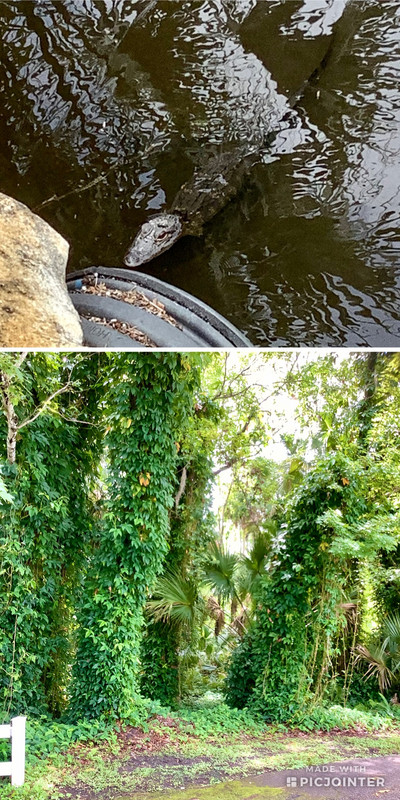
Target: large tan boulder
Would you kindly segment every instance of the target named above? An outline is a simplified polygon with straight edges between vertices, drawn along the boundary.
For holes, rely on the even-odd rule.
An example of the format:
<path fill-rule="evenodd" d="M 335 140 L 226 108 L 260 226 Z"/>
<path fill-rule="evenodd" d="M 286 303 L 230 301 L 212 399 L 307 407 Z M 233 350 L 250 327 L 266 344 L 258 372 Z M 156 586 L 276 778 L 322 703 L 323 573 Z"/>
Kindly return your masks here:
<path fill-rule="evenodd" d="M 61 347 L 72 348 L 82 346 L 82 331 L 78 316 L 68 296 L 65 279 L 69 245 L 49 224 L 33 213 L 23 204 L 5 195 L 0 193 L 0 347 Z"/>

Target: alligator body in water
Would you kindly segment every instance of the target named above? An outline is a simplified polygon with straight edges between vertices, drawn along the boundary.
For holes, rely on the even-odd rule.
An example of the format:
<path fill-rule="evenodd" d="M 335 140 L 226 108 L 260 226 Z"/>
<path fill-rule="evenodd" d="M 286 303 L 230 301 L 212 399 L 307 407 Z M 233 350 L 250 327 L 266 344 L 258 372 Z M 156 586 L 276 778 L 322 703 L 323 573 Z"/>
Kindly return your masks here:
<path fill-rule="evenodd" d="M 248 171 L 257 158 L 257 154 L 245 154 L 242 148 L 236 150 L 209 157 L 194 174 L 193 178 L 181 187 L 168 211 L 153 217 L 143 224 L 134 241 L 125 256 L 124 262 L 127 267 L 134 268 L 152 260 L 166 251 L 179 239 L 184 236 L 201 236 L 205 224 L 217 215 L 238 192 Z"/>
<path fill-rule="evenodd" d="M 317 61 L 310 61 L 308 78 L 300 73 L 295 80 L 296 70 L 280 74 L 270 74 L 267 68 L 268 58 L 257 52 L 257 57 L 264 63 L 271 104 L 271 114 L 263 118 L 263 135 L 256 148 L 250 141 L 231 147 L 228 151 L 203 157 L 201 165 L 196 169 L 192 178 L 181 187 L 167 211 L 150 218 L 143 224 L 124 258 L 124 263 L 127 267 L 136 268 L 151 261 L 171 248 L 176 241 L 185 236 L 201 236 L 205 225 L 210 221 L 237 195 L 249 170 L 260 158 L 260 154 L 279 131 L 307 85 L 316 80 L 319 74 L 329 59 L 336 31 L 334 26 L 332 31 L 323 31 L 323 35 L 318 37 Z M 282 8 L 287 16 L 286 3 L 266 5 L 262 2 L 257 5 L 246 21 L 243 39 L 246 47 L 246 40 L 251 43 L 252 31 L 263 20 L 266 25 L 276 25 L 275 15 L 278 9 L 283 24 Z M 340 0 L 341 11 L 352 4 L 352 0 Z M 326 3 L 327 9 L 331 10 L 330 0 L 321 0 L 321 6 Z M 295 61 L 296 53 L 292 47 L 291 62 Z M 297 8 L 301 3 L 296 2 L 292 5 Z M 298 48 L 298 38 L 293 45 Z"/>

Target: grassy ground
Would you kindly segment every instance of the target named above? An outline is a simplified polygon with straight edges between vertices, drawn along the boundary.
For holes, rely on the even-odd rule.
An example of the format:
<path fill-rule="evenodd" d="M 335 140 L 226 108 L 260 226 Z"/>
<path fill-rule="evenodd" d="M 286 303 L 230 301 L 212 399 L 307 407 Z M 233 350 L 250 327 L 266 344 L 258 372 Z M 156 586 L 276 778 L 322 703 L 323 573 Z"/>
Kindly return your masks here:
<path fill-rule="evenodd" d="M 116 800 L 120 798 L 146 799 L 159 792 L 164 800 L 190 800 L 195 796 L 191 787 L 210 786 L 210 798 L 224 797 L 223 784 L 227 781 L 239 781 L 229 784 L 229 797 L 235 797 L 235 785 L 240 797 L 245 797 L 242 778 L 273 769 L 292 769 L 355 757 L 400 753 L 400 729 L 390 720 L 376 723 L 380 730 L 372 731 L 353 721 L 351 729 L 311 732 L 280 729 L 254 722 L 245 715 L 219 706 L 215 709 L 153 718 L 146 731 L 132 727 L 121 728 L 106 741 L 73 744 L 65 753 L 52 754 L 27 765 L 27 783 L 20 789 L 11 789 L 8 779 L 1 779 L 0 800 L 54 800 L 58 798 L 74 800 Z M 207 798 L 207 789 L 201 796 Z"/>

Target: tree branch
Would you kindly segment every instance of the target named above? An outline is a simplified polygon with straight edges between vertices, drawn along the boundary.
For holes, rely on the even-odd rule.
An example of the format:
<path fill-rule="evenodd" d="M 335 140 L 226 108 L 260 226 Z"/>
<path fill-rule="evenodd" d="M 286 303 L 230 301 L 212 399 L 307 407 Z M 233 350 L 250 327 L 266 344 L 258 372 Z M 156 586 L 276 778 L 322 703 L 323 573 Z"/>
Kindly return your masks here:
<path fill-rule="evenodd" d="M 8 374 L 4 371 L 0 371 L 0 393 L 2 405 L 7 419 L 7 459 L 10 464 L 14 464 L 16 460 L 16 449 L 17 435 L 20 430 L 38 418 L 43 412 L 54 398 L 64 392 L 69 390 L 72 385 L 70 380 L 62 387 L 51 394 L 42 404 L 32 416 L 19 423 L 10 391 L 14 376 Z M 19 369 L 28 355 L 28 351 L 22 351 L 18 356 L 14 364 L 15 369 Z M 70 375 L 71 378 L 72 369 Z"/>
<path fill-rule="evenodd" d="M 71 388 L 72 385 L 69 381 L 67 384 L 56 391 L 46 399 L 36 413 L 31 417 L 18 424 L 17 429 L 19 430 L 32 422 L 37 419 L 40 415 L 46 408 L 51 401 L 57 396 L 67 391 Z"/>
<path fill-rule="evenodd" d="M 15 366 L 16 369 L 19 369 L 23 362 L 26 358 L 28 354 L 28 351 L 21 351 L 20 355 L 19 356 L 16 361 Z"/>
<path fill-rule="evenodd" d="M 187 479 L 187 469 L 185 465 L 182 470 L 180 483 L 178 491 L 175 498 L 175 509 L 177 510 L 180 500 L 185 491 Z"/>
<path fill-rule="evenodd" d="M 212 472 L 215 477 L 224 471 L 233 467 L 234 466 L 243 464 L 257 456 L 261 452 L 262 448 L 259 449 L 259 450 L 252 454 L 245 457 L 239 458 L 232 458 L 222 466 Z"/>

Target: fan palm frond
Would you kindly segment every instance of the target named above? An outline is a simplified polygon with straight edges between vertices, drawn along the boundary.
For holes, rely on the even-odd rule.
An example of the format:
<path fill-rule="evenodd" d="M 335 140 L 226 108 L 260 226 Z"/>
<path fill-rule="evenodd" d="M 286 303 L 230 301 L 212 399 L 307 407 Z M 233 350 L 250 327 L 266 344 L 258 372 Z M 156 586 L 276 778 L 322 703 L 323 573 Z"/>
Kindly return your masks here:
<path fill-rule="evenodd" d="M 393 657 L 394 657 L 397 653 L 400 659 L 400 614 L 397 612 L 386 617 L 383 627 L 383 632 L 386 638 L 385 639 L 386 646 Z"/>
<path fill-rule="evenodd" d="M 260 533 L 255 539 L 252 547 L 248 555 L 243 558 L 243 563 L 250 573 L 255 577 L 264 573 L 267 559 L 271 549 L 270 539 L 263 533 Z"/>
<path fill-rule="evenodd" d="M 199 596 L 196 586 L 189 580 L 180 574 L 176 572 L 171 571 L 158 579 L 154 589 L 152 599 L 148 601 L 146 606 L 148 613 L 152 616 L 155 621 L 169 621 L 190 628 L 192 628 L 199 613 Z"/>
<path fill-rule="evenodd" d="M 367 647 L 359 644 L 356 648 L 356 662 L 362 660 L 367 662 L 368 666 L 364 677 L 367 679 L 373 676 L 377 678 L 380 690 L 382 692 L 389 688 L 395 675 L 389 665 L 390 659 L 383 642 L 383 644 Z"/>
<path fill-rule="evenodd" d="M 229 553 L 215 542 L 212 546 L 210 555 L 204 566 L 204 581 L 222 600 L 230 600 L 236 596 L 236 580 L 239 563 L 239 557 L 235 554 Z"/>

